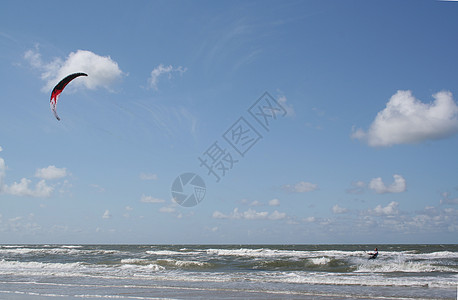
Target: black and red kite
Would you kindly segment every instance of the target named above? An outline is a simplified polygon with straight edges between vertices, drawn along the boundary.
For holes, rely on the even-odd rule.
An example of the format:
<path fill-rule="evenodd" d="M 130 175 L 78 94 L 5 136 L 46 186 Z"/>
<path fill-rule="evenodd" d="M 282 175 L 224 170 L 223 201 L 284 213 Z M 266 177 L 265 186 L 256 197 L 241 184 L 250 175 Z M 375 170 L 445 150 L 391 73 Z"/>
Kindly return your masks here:
<path fill-rule="evenodd" d="M 68 75 L 57 84 L 52 91 L 51 96 L 50 102 L 50 106 L 57 120 L 61 120 L 57 114 L 56 108 L 58 99 L 63 90 L 66 86 L 71 81 L 77 77 L 82 76 L 88 76 L 87 74 L 83 73 L 73 73 L 75 74 Z"/>

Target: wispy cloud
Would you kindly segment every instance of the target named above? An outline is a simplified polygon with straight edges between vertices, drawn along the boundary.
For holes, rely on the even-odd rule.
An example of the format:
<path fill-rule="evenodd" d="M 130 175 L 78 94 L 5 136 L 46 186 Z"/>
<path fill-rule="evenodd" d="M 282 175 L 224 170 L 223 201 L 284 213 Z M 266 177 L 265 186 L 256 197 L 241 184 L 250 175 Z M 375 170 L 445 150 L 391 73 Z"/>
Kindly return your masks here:
<path fill-rule="evenodd" d="M 144 203 L 161 203 L 165 202 L 165 200 L 157 198 L 155 198 L 151 196 L 142 195 L 140 201 Z"/>
<path fill-rule="evenodd" d="M 446 138 L 458 133 L 458 107 L 454 100 L 451 92 L 443 91 L 433 95 L 434 101 L 431 103 L 423 103 L 415 98 L 410 91 L 398 91 L 389 101 L 386 105 L 385 109 L 379 112 L 367 131 L 360 129 L 354 129 L 351 138 L 358 139 L 367 142 L 369 146 L 390 146 L 398 144 L 402 144 L 419 143 L 428 140 L 434 140 Z"/>
<path fill-rule="evenodd" d="M 173 73 L 177 73 L 180 75 L 187 71 L 187 68 L 181 66 L 175 67 L 171 66 L 173 65 L 164 66 L 162 63 L 155 68 L 151 71 L 151 75 L 148 79 L 148 83 L 149 87 L 158 90 L 158 83 L 159 79 L 161 76 L 165 76 L 169 79 L 171 79 Z"/>
<path fill-rule="evenodd" d="M 167 213 L 174 213 L 176 211 L 175 207 L 167 206 L 163 207 L 162 206 L 159 210 L 160 212 Z"/>
<path fill-rule="evenodd" d="M 90 184 L 89 186 L 94 189 L 98 191 L 99 192 L 104 192 L 105 190 L 105 188 L 97 184 Z"/>
<path fill-rule="evenodd" d="M 458 204 L 458 197 L 452 198 L 450 193 L 446 192 L 445 192 L 441 194 L 442 198 L 440 201 L 441 204 Z"/>
<path fill-rule="evenodd" d="M 257 211 L 251 208 L 245 211 L 240 211 L 236 207 L 232 212 L 228 214 L 224 214 L 219 211 L 214 211 L 212 217 L 215 219 L 233 219 L 256 220 L 279 220 L 284 219 L 287 217 L 286 213 L 280 212 L 276 210 L 270 213 L 266 211 Z"/>
<path fill-rule="evenodd" d="M 142 180 L 157 180 L 158 178 L 157 174 L 149 173 L 140 173 L 139 178 Z"/>
<path fill-rule="evenodd" d="M 355 194 L 359 194 L 363 193 L 366 186 L 366 183 L 363 181 L 355 181 L 351 183 L 351 185 L 352 187 L 346 190 L 348 192 L 346 193 Z"/>
<path fill-rule="evenodd" d="M 198 129 L 199 119 L 188 107 L 180 106 L 173 106 L 161 103 L 133 103 L 142 109 L 146 122 L 152 126 L 157 127 L 161 133 L 168 137 L 173 137 L 184 132 L 191 133 L 192 138 Z"/>
<path fill-rule="evenodd" d="M 298 193 L 302 193 L 314 191 L 318 189 L 318 185 L 313 183 L 302 181 L 292 185 L 284 185 L 283 188 L 284 189 L 290 192 Z"/>
<path fill-rule="evenodd" d="M 6 165 L 4 159 L 0 157 L 0 193 L 1 193 L 6 189 L 6 185 L 4 181 L 6 174 Z"/>

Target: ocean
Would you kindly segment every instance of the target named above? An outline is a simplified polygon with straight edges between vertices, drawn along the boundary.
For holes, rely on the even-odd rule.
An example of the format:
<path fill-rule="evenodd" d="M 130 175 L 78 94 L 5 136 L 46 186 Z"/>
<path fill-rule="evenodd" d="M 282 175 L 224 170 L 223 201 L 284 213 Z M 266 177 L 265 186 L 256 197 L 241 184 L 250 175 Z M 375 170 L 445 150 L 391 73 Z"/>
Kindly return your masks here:
<path fill-rule="evenodd" d="M 0 245 L 0 299 L 229 299 L 457 299 L 458 273 L 458 245 Z M 372 251 L 376 246 L 380 251 L 376 260 L 368 260 L 367 252 Z"/>

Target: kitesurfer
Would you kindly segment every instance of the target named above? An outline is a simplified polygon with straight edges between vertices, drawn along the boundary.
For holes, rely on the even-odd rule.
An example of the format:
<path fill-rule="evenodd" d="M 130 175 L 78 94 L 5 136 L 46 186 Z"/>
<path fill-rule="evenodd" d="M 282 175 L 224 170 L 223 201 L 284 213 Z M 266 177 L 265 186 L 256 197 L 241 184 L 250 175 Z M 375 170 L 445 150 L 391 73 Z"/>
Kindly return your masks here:
<path fill-rule="evenodd" d="M 379 249 L 375 248 L 373 253 L 368 253 L 368 255 L 370 255 L 369 259 L 376 259 L 378 255 L 378 250 Z"/>

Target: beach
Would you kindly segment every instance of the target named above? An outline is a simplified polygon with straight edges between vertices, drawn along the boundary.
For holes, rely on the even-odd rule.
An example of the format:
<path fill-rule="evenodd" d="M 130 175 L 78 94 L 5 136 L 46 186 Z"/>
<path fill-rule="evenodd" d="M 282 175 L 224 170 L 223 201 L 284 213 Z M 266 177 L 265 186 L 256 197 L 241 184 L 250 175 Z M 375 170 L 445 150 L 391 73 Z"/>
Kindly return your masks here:
<path fill-rule="evenodd" d="M 0 299 L 98 299 L 102 298 L 121 299 L 456 299 L 458 279 L 458 245 L 3 245 L 0 249 Z M 377 246 L 380 256 L 374 260 L 368 260 L 368 253 Z"/>

